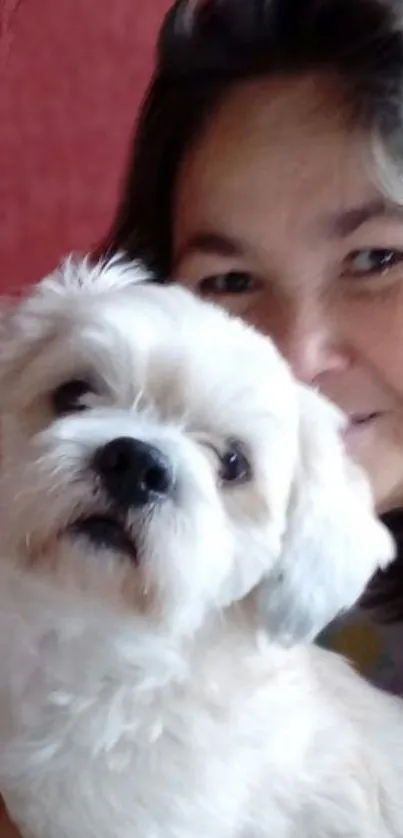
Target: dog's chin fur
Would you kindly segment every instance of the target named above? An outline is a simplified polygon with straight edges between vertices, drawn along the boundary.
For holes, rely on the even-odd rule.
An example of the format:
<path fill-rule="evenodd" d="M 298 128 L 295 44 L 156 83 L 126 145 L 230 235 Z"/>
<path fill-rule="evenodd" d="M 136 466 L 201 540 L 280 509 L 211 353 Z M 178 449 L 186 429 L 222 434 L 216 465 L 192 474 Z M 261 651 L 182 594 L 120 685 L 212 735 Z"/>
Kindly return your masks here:
<path fill-rule="evenodd" d="M 403 836 L 403 715 L 400 703 L 366 686 L 339 658 L 316 649 L 311 641 L 327 623 L 357 600 L 373 573 L 392 559 L 394 549 L 387 533 L 374 516 L 367 481 L 345 455 L 342 440 L 343 416 L 316 393 L 296 383 L 271 342 L 238 320 L 177 287 L 162 288 L 148 283 L 140 268 L 115 261 L 98 265 L 71 260 L 2 317 L 0 345 L 1 449 L 0 500 L 0 792 L 27 838 L 308 838 Z M 154 446 L 169 463 L 173 474 L 172 492 L 142 505 L 128 504 L 119 515 L 93 465 L 95 452 L 121 437 Z M 92 515 L 118 519 L 123 539 L 107 546 L 88 539 L 77 524 Z M 235 445 L 249 461 L 243 480 L 223 481 L 222 456 Z M 73 409 L 54 413 L 61 385 L 78 380 L 87 383 Z"/>

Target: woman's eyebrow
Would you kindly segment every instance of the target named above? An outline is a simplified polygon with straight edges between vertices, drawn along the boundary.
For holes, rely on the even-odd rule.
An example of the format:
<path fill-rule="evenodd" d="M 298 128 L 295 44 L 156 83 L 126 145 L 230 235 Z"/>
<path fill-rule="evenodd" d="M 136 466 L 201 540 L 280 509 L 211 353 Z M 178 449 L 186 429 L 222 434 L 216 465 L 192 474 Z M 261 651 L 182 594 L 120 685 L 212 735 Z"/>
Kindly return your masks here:
<path fill-rule="evenodd" d="M 321 227 L 324 233 L 333 237 L 343 238 L 348 236 L 355 232 L 363 225 L 374 219 L 381 218 L 391 219 L 403 221 L 403 207 L 380 198 L 375 198 L 355 207 L 350 208 L 339 212 L 331 213 L 322 220 Z"/>
<path fill-rule="evenodd" d="M 178 249 L 175 261 L 179 262 L 193 253 L 200 253 L 208 255 L 227 257 L 238 257 L 244 255 L 246 247 L 241 241 L 228 236 L 225 234 L 207 230 L 196 230 L 186 238 L 182 245 Z"/>
<path fill-rule="evenodd" d="M 322 234 L 334 238 L 344 238 L 354 233 L 363 225 L 376 218 L 382 218 L 403 221 L 403 207 L 378 197 L 364 202 L 358 206 L 322 215 L 319 224 Z M 240 239 L 221 232 L 207 229 L 196 230 L 186 237 L 183 243 L 179 246 L 175 261 L 178 263 L 194 253 L 231 258 L 244 256 L 248 249 L 247 244 Z"/>

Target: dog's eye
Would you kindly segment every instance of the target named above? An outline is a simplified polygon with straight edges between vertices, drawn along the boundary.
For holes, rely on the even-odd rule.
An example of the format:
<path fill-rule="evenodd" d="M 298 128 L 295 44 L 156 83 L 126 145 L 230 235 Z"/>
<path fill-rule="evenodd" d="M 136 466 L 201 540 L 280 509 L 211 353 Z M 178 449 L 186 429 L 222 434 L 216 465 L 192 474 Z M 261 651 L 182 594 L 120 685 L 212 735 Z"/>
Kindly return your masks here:
<path fill-rule="evenodd" d="M 79 379 L 73 379 L 62 384 L 55 389 L 52 394 L 52 404 L 53 410 L 56 416 L 63 416 L 68 414 L 86 410 L 89 406 L 86 400 L 90 394 L 95 392 L 93 386 L 87 381 Z"/>
<path fill-rule="evenodd" d="M 245 454 L 237 443 L 232 443 L 221 457 L 220 477 L 223 483 L 237 483 L 244 482 L 250 479 L 251 475 L 251 466 Z"/>

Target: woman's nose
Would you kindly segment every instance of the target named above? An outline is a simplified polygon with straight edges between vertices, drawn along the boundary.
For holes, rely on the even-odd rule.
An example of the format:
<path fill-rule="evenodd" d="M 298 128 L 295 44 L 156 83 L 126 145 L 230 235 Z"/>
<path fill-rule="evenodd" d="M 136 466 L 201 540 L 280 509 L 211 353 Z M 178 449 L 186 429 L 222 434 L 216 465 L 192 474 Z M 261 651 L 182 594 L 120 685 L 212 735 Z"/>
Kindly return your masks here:
<path fill-rule="evenodd" d="M 313 384 L 325 374 L 331 372 L 341 371 L 349 367 L 350 361 L 350 355 L 345 338 L 334 319 L 325 312 L 321 306 L 311 303 L 290 303 L 286 306 L 282 306 L 282 313 L 278 312 L 278 317 L 273 317 L 271 333 L 279 349 L 289 363 L 295 376 L 301 381 L 308 384 Z"/>

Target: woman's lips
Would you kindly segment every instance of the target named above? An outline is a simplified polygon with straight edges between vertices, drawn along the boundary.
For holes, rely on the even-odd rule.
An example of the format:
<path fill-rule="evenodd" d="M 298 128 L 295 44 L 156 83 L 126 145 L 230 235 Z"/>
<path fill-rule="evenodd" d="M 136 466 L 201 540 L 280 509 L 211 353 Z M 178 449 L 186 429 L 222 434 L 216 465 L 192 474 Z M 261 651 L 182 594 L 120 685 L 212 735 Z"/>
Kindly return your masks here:
<path fill-rule="evenodd" d="M 371 412 L 353 415 L 348 418 L 348 428 L 360 428 L 372 422 L 378 418 L 380 414 L 374 411 L 375 412 Z"/>
<path fill-rule="evenodd" d="M 347 442 L 355 439 L 359 440 L 363 434 L 373 429 L 377 422 L 383 415 L 381 412 L 374 411 L 366 413 L 359 413 L 348 416 L 346 429 L 345 430 L 344 435 Z"/>

